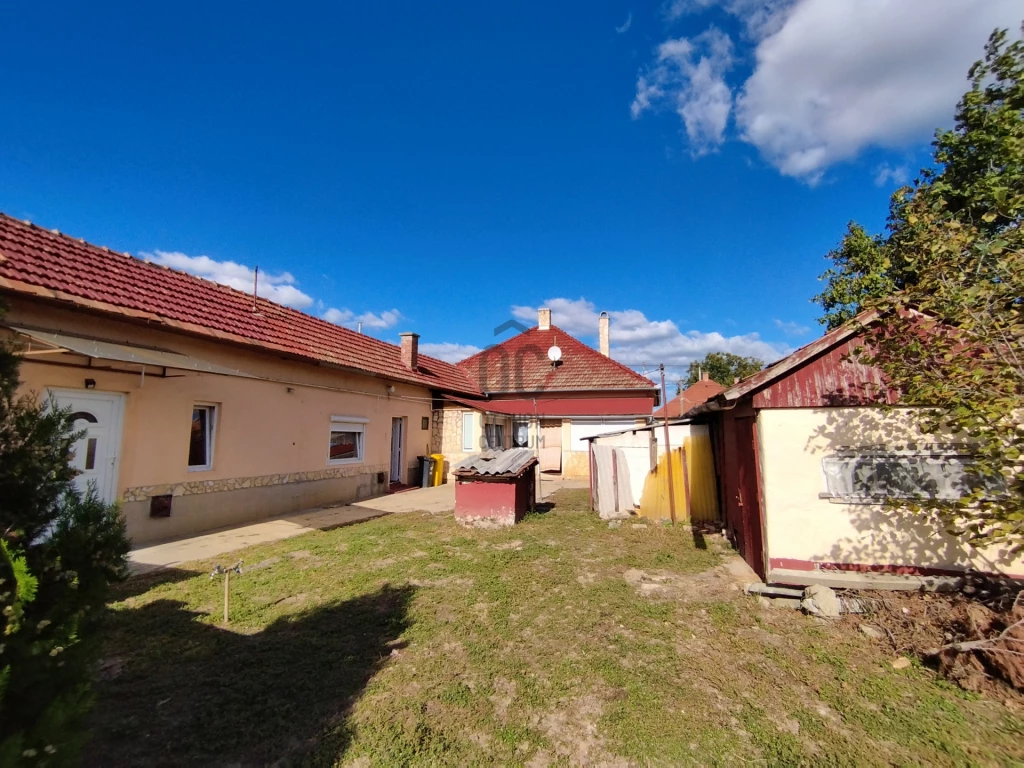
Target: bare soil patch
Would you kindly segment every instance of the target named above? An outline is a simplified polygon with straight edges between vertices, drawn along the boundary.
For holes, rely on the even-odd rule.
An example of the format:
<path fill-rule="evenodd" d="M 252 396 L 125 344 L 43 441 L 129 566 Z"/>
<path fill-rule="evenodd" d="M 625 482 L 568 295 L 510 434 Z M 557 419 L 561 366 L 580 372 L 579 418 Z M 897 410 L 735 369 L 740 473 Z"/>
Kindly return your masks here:
<path fill-rule="evenodd" d="M 967 593 L 917 593 L 866 591 L 858 593 L 873 612 L 867 616 L 846 616 L 844 622 L 855 627 L 862 624 L 861 631 L 887 645 L 897 654 L 918 657 L 966 690 L 986 694 L 1024 708 L 1024 596 L 1005 585 L 985 583 L 968 585 Z M 876 626 L 882 633 L 871 632 Z"/>

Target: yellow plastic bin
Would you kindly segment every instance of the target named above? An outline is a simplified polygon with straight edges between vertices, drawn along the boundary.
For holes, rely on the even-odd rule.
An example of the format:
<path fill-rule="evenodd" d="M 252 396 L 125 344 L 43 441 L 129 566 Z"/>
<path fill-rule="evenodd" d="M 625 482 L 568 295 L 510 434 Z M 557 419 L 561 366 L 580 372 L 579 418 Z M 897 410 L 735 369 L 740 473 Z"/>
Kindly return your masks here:
<path fill-rule="evenodd" d="M 432 486 L 438 486 L 443 483 L 444 475 L 444 468 L 445 462 L 443 454 L 436 453 L 430 455 L 432 462 L 432 473 L 430 485 Z"/>

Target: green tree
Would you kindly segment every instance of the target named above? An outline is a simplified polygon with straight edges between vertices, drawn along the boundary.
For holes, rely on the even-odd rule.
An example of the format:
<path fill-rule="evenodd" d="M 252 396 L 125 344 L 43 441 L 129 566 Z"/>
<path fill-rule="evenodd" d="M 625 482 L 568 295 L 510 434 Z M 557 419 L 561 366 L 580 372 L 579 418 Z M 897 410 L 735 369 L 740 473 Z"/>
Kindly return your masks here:
<path fill-rule="evenodd" d="M 125 577 L 129 545 L 118 509 L 100 502 L 93 491 L 81 497 L 72 483 L 76 472 L 68 465 L 75 437 L 69 413 L 46 407 L 30 396 L 17 394 L 19 357 L 11 346 L 0 342 L 0 765 L 72 765 L 85 738 L 82 721 L 90 705 L 88 674 L 93 657 L 96 625 L 110 581 Z"/>
<path fill-rule="evenodd" d="M 826 288 L 813 299 L 821 305 L 825 315 L 818 320 L 831 330 L 853 318 L 868 300 L 881 298 L 892 294 L 897 288 L 898 275 L 891 267 L 889 252 L 885 239 L 879 235 L 869 235 L 860 224 L 851 221 L 839 247 L 826 256 L 833 263 L 819 279 L 827 282 Z"/>
<path fill-rule="evenodd" d="M 700 380 L 702 374 L 707 374 L 713 380 L 724 386 L 731 386 L 737 378 L 742 379 L 754 374 L 766 367 L 764 361 L 753 357 L 745 357 L 725 352 L 711 352 L 703 360 L 690 363 L 685 381 L 686 386 L 690 386 Z"/>
<path fill-rule="evenodd" d="M 859 299 L 859 307 L 876 311 L 878 319 L 866 330 L 863 359 L 881 369 L 904 403 L 921 405 L 921 427 L 930 434 L 951 434 L 971 444 L 974 477 L 961 500 L 949 501 L 923 499 L 910 509 L 936 511 L 951 530 L 978 544 L 1001 544 L 1014 551 L 1024 548 L 1024 238 L 1021 227 L 1024 216 L 1024 42 L 1009 42 L 1006 30 L 996 30 L 986 46 L 985 57 L 969 70 L 970 88 L 957 107 L 954 129 L 938 132 L 933 143 L 935 163 L 913 184 L 892 196 L 888 236 L 878 245 L 888 261 L 885 279 L 893 281 L 894 291 Z"/>

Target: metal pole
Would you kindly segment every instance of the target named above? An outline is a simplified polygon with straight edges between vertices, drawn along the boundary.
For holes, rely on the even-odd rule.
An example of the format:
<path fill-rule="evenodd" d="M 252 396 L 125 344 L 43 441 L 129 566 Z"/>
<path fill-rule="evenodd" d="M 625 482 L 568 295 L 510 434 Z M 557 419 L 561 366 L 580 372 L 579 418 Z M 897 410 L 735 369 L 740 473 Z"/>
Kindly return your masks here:
<path fill-rule="evenodd" d="M 536 398 L 532 398 L 532 402 L 534 410 L 535 420 L 537 455 L 538 463 L 536 471 L 536 478 L 537 484 L 535 497 L 538 502 L 543 502 L 542 472 L 541 467 L 541 450 L 542 446 L 541 427 L 537 405 Z"/>
<path fill-rule="evenodd" d="M 669 434 L 668 402 L 666 398 L 666 388 L 664 364 L 660 364 L 660 368 L 662 399 L 664 406 L 664 425 L 665 447 L 667 459 L 669 503 L 669 508 L 672 525 L 676 525 L 676 519 L 674 489 L 672 471 L 672 459 Z"/>

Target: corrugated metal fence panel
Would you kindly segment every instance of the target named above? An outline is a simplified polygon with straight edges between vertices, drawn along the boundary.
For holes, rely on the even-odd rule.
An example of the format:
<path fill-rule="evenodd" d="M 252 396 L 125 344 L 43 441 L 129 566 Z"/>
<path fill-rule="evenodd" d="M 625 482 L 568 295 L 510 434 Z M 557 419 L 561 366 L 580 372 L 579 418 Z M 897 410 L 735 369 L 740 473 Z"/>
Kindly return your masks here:
<path fill-rule="evenodd" d="M 685 444 L 687 456 L 691 503 L 690 518 L 695 521 L 714 521 L 720 519 L 712 445 L 710 437 L 707 433 L 700 435 L 694 435 L 687 439 Z"/>
<path fill-rule="evenodd" d="M 638 514 L 651 519 L 670 519 L 669 477 L 671 473 L 674 501 L 677 521 L 713 521 L 719 519 L 713 457 L 710 438 L 704 434 L 686 437 L 682 446 L 671 450 L 671 455 L 662 454 L 657 465 L 647 476 L 640 502 Z M 684 454 L 686 458 L 686 472 L 682 471 Z"/>

